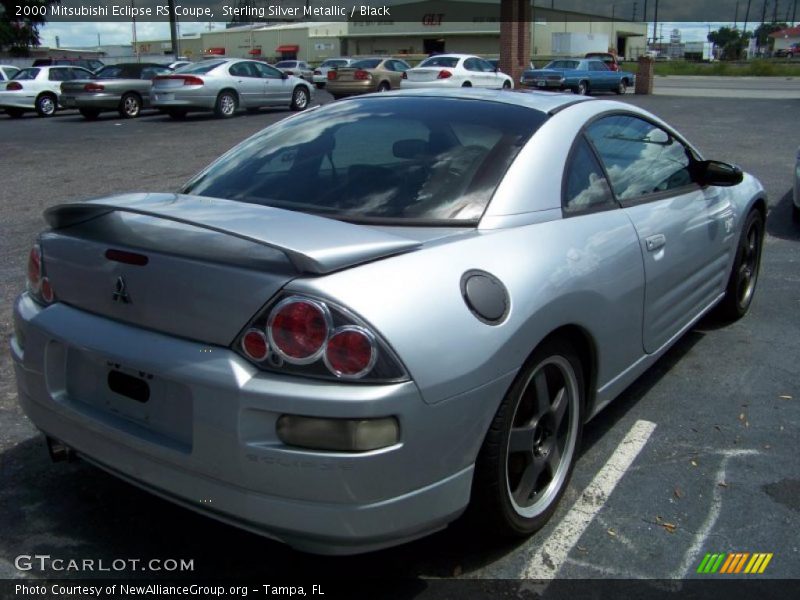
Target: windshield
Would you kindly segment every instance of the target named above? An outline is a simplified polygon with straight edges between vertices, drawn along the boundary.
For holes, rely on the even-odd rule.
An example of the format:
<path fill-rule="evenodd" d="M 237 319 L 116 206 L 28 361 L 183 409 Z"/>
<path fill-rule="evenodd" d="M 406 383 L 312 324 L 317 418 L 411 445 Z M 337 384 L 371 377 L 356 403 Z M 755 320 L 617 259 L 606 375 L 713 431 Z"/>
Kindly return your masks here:
<path fill-rule="evenodd" d="M 459 58 L 450 56 L 436 56 L 425 59 L 418 67 L 441 67 L 454 68 L 458 65 Z"/>
<path fill-rule="evenodd" d="M 375 68 L 381 63 L 383 59 L 366 59 L 364 60 L 356 61 L 350 65 L 351 68 L 360 69 L 370 69 Z"/>
<path fill-rule="evenodd" d="M 356 99 L 330 105 L 299 117 L 280 122 L 239 145 L 186 185 L 181 192 L 259 204 L 358 222 L 383 222 L 393 224 L 438 224 L 457 225 L 474 224 L 482 215 L 503 175 L 521 148 L 547 117 L 541 112 L 504 103 L 449 98 L 381 97 Z"/>
<path fill-rule="evenodd" d="M 579 61 L 556 60 L 549 63 L 543 68 L 547 69 L 578 69 Z"/>

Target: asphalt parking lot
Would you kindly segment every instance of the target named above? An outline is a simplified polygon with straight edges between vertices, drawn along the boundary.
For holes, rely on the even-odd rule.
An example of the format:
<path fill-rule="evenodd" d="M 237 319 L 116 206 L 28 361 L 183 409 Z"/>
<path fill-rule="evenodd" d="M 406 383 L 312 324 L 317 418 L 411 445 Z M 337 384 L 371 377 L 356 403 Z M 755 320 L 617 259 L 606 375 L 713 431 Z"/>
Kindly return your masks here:
<path fill-rule="evenodd" d="M 337 558 L 311 556 L 176 507 L 83 463 L 51 464 L 42 439 L 18 408 L 8 347 L 13 297 L 23 288 L 26 255 L 37 231 L 42 228 L 41 210 L 60 202 L 126 191 L 170 191 L 239 140 L 292 113 L 266 110 L 223 121 L 199 113 L 180 123 L 156 114 L 125 122 L 111 113 L 92 123 L 69 111 L 51 119 L 0 117 L 0 207 L 3 230 L 0 239 L 0 338 L 0 577 L 48 577 L 54 572 L 18 571 L 12 563 L 20 553 L 113 560 L 117 557 L 194 559 L 195 576 L 437 577 L 538 578 L 692 578 L 705 552 L 773 552 L 765 577 L 800 578 L 800 464 L 797 460 L 800 434 L 800 226 L 792 223 L 790 194 L 795 153 L 800 142 L 800 100 L 627 95 L 623 100 L 650 110 L 681 130 L 707 157 L 736 163 L 760 178 L 769 195 L 770 206 L 759 287 L 749 316 L 727 328 L 707 318 L 585 429 L 583 449 L 569 489 L 552 521 L 533 538 L 516 544 L 481 540 L 464 521 L 418 542 L 364 556 Z M 114 576 L 137 577 L 140 573 L 123 571 Z"/>

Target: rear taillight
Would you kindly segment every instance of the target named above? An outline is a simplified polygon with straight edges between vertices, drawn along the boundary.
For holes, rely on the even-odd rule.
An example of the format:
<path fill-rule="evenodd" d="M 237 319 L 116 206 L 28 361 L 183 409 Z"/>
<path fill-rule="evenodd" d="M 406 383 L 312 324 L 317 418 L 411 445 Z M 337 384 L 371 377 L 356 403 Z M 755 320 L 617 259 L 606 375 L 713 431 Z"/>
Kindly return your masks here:
<path fill-rule="evenodd" d="M 161 76 L 157 76 L 153 78 L 153 82 L 160 80 L 178 80 L 182 81 L 183 85 L 187 86 L 192 85 L 204 85 L 204 80 L 198 77 L 190 75 L 163 75 Z"/>
<path fill-rule="evenodd" d="M 246 332 L 242 339 L 242 348 L 246 355 L 253 360 L 257 361 L 261 361 L 267 358 L 269 351 L 269 345 L 265 334 L 261 331 L 255 329 L 251 329 Z"/>
<path fill-rule="evenodd" d="M 334 331 L 327 343 L 324 358 L 325 364 L 335 376 L 349 378 L 358 378 L 367 373 L 373 367 L 377 354 L 377 350 L 373 335 L 366 329 L 355 326 L 345 326 Z"/>
<path fill-rule="evenodd" d="M 32 297 L 40 303 L 49 304 L 55 301 L 55 294 L 54 289 L 50 280 L 46 275 L 44 260 L 40 244 L 34 244 L 29 254 L 27 269 L 27 290 Z"/>
<path fill-rule="evenodd" d="M 34 245 L 31 249 L 29 253 L 27 271 L 27 277 L 28 291 L 37 294 L 40 292 L 41 286 L 42 270 L 41 251 L 39 245 Z"/>
<path fill-rule="evenodd" d="M 105 88 L 103 85 L 95 83 L 89 83 L 84 86 L 84 90 L 87 92 L 101 92 L 105 90 Z"/>
<path fill-rule="evenodd" d="M 285 360 L 294 364 L 306 364 L 319 358 L 330 334 L 331 324 L 331 317 L 325 305 L 311 300 L 290 297 L 278 304 L 270 315 L 267 328 L 267 335 L 275 351 Z"/>
<path fill-rule="evenodd" d="M 360 69 L 355 71 L 354 75 L 354 79 L 357 80 L 367 80 L 371 79 L 371 74 L 364 70 Z"/>
<path fill-rule="evenodd" d="M 437 79 L 446 79 L 452 77 L 452 72 L 448 70 L 442 70 L 441 69 L 437 76 Z"/>
<path fill-rule="evenodd" d="M 301 295 L 287 295 L 279 298 L 263 310 L 245 329 L 234 344 L 234 349 L 261 369 L 320 378 L 377 382 L 393 382 L 408 379 L 405 371 L 391 350 L 372 330 L 369 326 L 353 314 L 326 301 Z"/>
<path fill-rule="evenodd" d="M 336 71 L 332 70 L 329 70 L 327 74 L 327 79 L 332 81 L 336 79 L 338 75 Z"/>
<path fill-rule="evenodd" d="M 23 89 L 22 85 L 20 83 L 16 82 L 9 82 L 6 87 L 6 91 L 18 91 Z"/>

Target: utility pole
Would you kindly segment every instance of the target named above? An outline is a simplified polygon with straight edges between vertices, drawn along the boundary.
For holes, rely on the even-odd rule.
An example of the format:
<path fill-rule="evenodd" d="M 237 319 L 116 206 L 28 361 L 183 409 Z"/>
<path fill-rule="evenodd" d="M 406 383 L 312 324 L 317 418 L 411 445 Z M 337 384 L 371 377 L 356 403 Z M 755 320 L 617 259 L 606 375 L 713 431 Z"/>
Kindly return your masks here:
<path fill-rule="evenodd" d="M 773 11 L 772 23 L 776 23 L 778 19 L 778 0 L 774 0 Z"/>
<path fill-rule="evenodd" d="M 747 6 L 745 16 L 743 30 L 743 35 L 747 30 L 747 28 L 750 11 L 751 5 L 751 1 L 753 0 L 748 0 L 747 2 Z"/>
<path fill-rule="evenodd" d="M 735 6 L 734 25 L 734 29 L 737 29 L 738 20 L 739 2 L 738 0 L 737 1 Z"/>
<path fill-rule="evenodd" d="M 654 19 L 654 39 L 656 35 L 656 29 L 658 25 L 658 8 L 659 0 L 655 0 Z"/>
<path fill-rule="evenodd" d="M 176 18 L 174 0 L 167 0 L 169 15 L 171 46 L 172 51 L 177 61 L 178 53 L 178 44 Z"/>

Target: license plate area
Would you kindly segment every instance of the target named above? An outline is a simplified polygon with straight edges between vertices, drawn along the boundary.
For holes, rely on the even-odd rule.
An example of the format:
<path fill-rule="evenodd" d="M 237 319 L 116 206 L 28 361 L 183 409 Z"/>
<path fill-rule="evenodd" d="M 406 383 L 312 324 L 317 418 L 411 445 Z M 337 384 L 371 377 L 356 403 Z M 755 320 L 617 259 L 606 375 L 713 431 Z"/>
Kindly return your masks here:
<path fill-rule="evenodd" d="M 87 350 L 70 347 L 54 341 L 48 347 L 46 361 L 50 392 L 54 399 L 87 416 L 123 432 L 160 445 L 186 452 L 191 452 L 193 433 L 193 403 L 189 388 L 180 382 L 121 363 Z"/>

